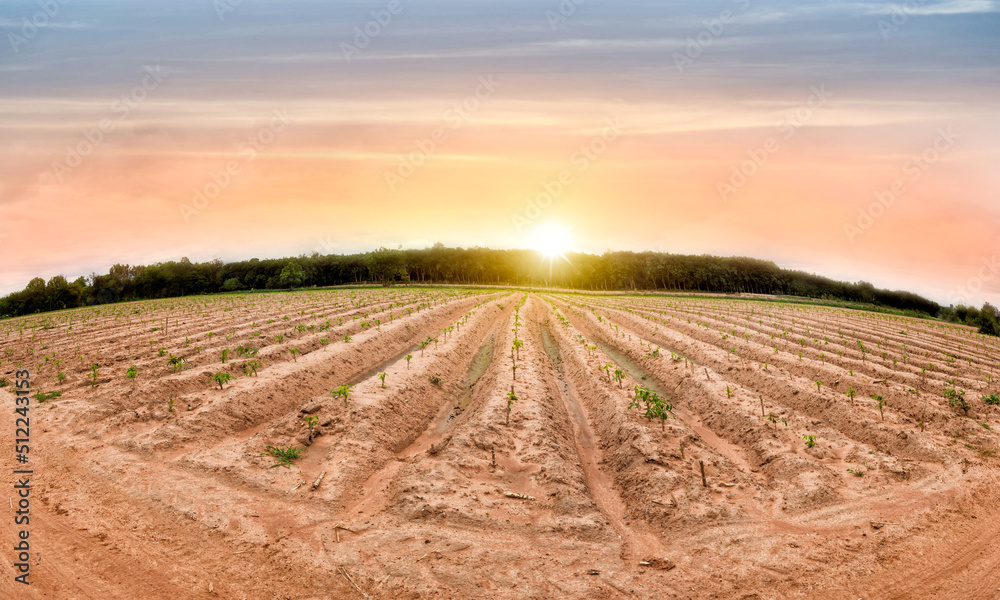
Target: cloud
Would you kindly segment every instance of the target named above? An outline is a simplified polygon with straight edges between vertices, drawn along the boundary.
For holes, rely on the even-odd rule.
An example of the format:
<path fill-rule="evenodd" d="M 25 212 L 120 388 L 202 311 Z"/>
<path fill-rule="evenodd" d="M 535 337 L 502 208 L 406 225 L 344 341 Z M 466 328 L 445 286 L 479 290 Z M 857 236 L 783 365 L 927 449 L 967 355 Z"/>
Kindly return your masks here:
<path fill-rule="evenodd" d="M 945 15 L 976 14 L 1000 12 L 1000 2 L 993 0 L 947 0 L 935 3 L 928 3 L 917 0 L 910 0 L 879 7 L 872 11 L 872 14 L 893 14 L 901 11 L 907 14 L 924 16 Z"/>

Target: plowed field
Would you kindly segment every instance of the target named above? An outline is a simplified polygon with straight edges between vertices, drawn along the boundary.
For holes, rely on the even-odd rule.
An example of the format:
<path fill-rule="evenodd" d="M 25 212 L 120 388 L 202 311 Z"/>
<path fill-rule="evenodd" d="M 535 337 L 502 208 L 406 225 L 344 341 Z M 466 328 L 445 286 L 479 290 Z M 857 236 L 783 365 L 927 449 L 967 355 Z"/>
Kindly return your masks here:
<path fill-rule="evenodd" d="M 996 341 L 960 327 L 875 313 L 736 299 L 397 288 L 189 298 L 90 308 L 0 322 L 0 400 L 10 409 L 0 425 L 0 466 L 9 474 L 15 469 L 14 371 L 31 370 L 31 420 L 31 587 L 14 583 L 15 476 L 7 474 L 11 513 L 0 522 L 0 598 L 110 599 L 157 598 L 307 599 L 350 598 L 1000 598 L 1000 490 L 997 486 L 998 356 Z M 281 467 L 268 450 L 298 448 L 302 455 Z"/>

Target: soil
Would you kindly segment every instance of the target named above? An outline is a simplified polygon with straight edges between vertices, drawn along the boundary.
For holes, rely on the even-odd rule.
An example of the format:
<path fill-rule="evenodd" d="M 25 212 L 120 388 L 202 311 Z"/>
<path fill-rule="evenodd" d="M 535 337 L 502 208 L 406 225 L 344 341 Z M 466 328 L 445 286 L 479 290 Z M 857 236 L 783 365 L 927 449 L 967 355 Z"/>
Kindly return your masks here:
<path fill-rule="evenodd" d="M 55 399 L 31 401 L 31 586 L 14 583 L 13 560 L 0 561 L 0 598 L 181 598 L 288 599 L 393 598 L 1000 598 L 1000 549 L 991 543 L 1000 530 L 997 449 L 998 406 L 985 402 L 997 390 L 997 340 L 939 323 L 839 309 L 733 299 L 404 288 L 177 299 L 90 308 L 0 322 L 0 375 L 13 384 L 17 365 L 31 370 L 32 392 L 61 392 Z M 0 523 L 0 540 L 9 558 L 19 530 L 13 509 Z M 634 400 L 639 386 L 669 405 L 663 420 Z M 292 466 L 277 466 L 268 449 L 301 448 Z M 12 443 L 0 458 L 5 473 L 18 469 Z M 0 439 L 15 439 L 14 417 L 0 420 Z M 0 387 L 0 401 L 14 407 L 13 389 Z M 14 475 L 8 476 L 12 508 Z"/>

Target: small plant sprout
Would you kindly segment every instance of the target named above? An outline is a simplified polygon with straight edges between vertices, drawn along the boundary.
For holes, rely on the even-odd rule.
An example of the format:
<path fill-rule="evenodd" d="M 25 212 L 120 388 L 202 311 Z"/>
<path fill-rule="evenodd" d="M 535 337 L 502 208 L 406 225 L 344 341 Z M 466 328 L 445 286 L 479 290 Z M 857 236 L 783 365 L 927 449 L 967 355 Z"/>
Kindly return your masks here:
<path fill-rule="evenodd" d="M 881 420 L 885 421 L 884 420 L 884 408 L 887 404 L 882 395 L 874 395 L 873 398 L 877 403 L 878 407 L 880 411 Z"/>
<path fill-rule="evenodd" d="M 611 382 L 611 370 L 614 366 L 610 364 L 606 364 L 601 367 L 601 368 L 605 373 L 609 383 Z"/>
<path fill-rule="evenodd" d="M 92 364 L 90 368 L 91 372 L 91 385 L 95 385 L 97 384 L 99 364 Z"/>
<path fill-rule="evenodd" d="M 409 369 L 410 363 L 411 359 L 412 361 L 413 355 L 411 354 L 407 354 L 405 358 L 407 365 L 407 369 Z"/>
<path fill-rule="evenodd" d="M 963 414 L 967 414 L 971 406 L 965 398 L 965 390 L 957 389 L 945 389 L 944 394 L 954 408 L 961 410 Z"/>
<path fill-rule="evenodd" d="M 309 433 L 309 440 L 312 441 L 314 437 L 315 432 L 315 428 L 319 421 L 318 417 L 312 415 L 304 416 L 304 420 L 308 427 Z"/>
<path fill-rule="evenodd" d="M 348 335 L 345 334 L 342 340 L 345 343 L 350 343 L 352 340 L 352 338 Z"/>
<path fill-rule="evenodd" d="M 248 374 L 252 373 L 253 376 L 257 376 L 258 369 L 263 365 L 258 361 L 254 360 L 244 364 L 243 366 L 244 372 Z"/>
<path fill-rule="evenodd" d="M 850 386 L 848 391 L 847 391 L 846 395 L 850 398 L 852 405 L 854 404 L 854 399 L 856 395 L 856 393 L 853 387 L 854 386 Z"/>
<path fill-rule="evenodd" d="M 620 369 L 615 369 L 613 373 L 613 377 L 618 383 L 620 388 L 623 388 L 622 383 L 625 377 L 625 372 Z"/>
<path fill-rule="evenodd" d="M 730 386 L 727 386 L 726 389 L 727 398 L 731 398 L 730 399 L 734 397 L 734 392 Z"/>
<path fill-rule="evenodd" d="M 807 434 L 803 434 L 804 443 L 807 448 L 813 448 L 816 444 L 815 435 Z"/>
<path fill-rule="evenodd" d="M 640 407 L 640 402 L 642 402 L 645 415 L 649 421 L 658 418 L 661 420 L 661 429 L 665 429 L 665 420 L 672 414 L 673 406 L 658 396 L 658 394 L 647 388 L 636 385 L 634 398 L 628 407 L 630 409 Z"/>
<path fill-rule="evenodd" d="M 173 398 L 169 398 L 168 401 L 168 411 L 170 412 L 174 412 L 174 405 L 175 399 Z"/>
<path fill-rule="evenodd" d="M 511 391 L 506 394 L 507 400 L 506 420 L 505 425 L 509 425 L 510 415 L 513 404 L 519 399 L 512 385 Z"/>
<path fill-rule="evenodd" d="M 772 425 L 776 432 L 776 425 L 778 421 L 782 421 L 787 428 L 787 419 L 780 417 L 775 416 L 773 413 L 769 413 L 766 418 Z"/>
<path fill-rule="evenodd" d="M 864 476 L 865 472 L 861 469 L 860 468 L 858 469 L 848 469 L 847 472 L 859 478 Z"/>
<path fill-rule="evenodd" d="M 386 376 L 387 378 L 387 373 L 382 373 L 378 374 L 378 377 L 381 382 L 381 388 L 386 388 L 385 382 Z"/>
<path fill-rule="evenodd" d="M 331 392 L 331 395 L 335 398 L 342 397 L 345 407 L 347 406 L 349 396 L 352 392 L 352 387 L 354 386 L 344 384 L 340 386 L 336 389 Z"/>
<path fill-rule="evenodd" d="M 437 376 L 431 376 L 430 375 L 429 380 L 432 384 L 436 386 L 441 386 L 442 382 L 441 378 Z"/>
<path fill-rule="evenodd" d="M 67 377 L 64 373 L 60 372 L 56 375 L 58 381 L 60 384 L 64 383 Z"/>
<path fill-rule="evenodd" d="M 261 455 L 273 458 L 277 461 L 271 468 L 282 467 L 290 468 L 302 455 L 304 449 L 293 447 L 282 448 L 268 445 L 266 451 Z"/>
<path fill-rule="evenodd" d="M 519 367 L 515 362 L 513 365 L 512 363 L 512 368 L 513 378 L 515 382 L 516 380 L 516 372 Z"/>
<path fill-rule="evenodd" d="M 230 349 L 223 349 L 220 354 L 220 362 L 225 363 L 228 359 L 230 353 Z"/>
<path fill-rule="evenodd" d="M 291 347 L 293 348 L 289 348 L 289 352 L 292 357 L 294 362 L 297 362 L 297 357 L 301 352 L 301 350 L 297 347 Z"/>
<path fill-rule="evenodd" d="M 821 381 L 817 381 L 815 382 L 817 389 L 818 393 L 822 392 L 821 391 L 821 388 L 823 384 Z"/>
<path fill-rule="evenodd" d="M 224 385 L 230 381 L 232 377 L 229 373 L 221 372 L 213 375 L 212 380 L 219 384 L 220 390 L 224 389 Z"/>
<path fill-rule="evenodd" d="M 760 402 L 761 406 L 762 416 L 765 416 L 764 401 L 762 395 L 759 395 Z"/>
<path fill-rule="evenodd" d="M 1000 394 L 993 394 L 989 395 L 984 395 L 983 399 L 986 405 L 1000 406 Z"/>
<path fill-rule="evenodd" d="M 136 365 L 131 365 L 126 371 L 126 378 L 132 380 L 136 378 L 138 373 L 138 369 Z"/>

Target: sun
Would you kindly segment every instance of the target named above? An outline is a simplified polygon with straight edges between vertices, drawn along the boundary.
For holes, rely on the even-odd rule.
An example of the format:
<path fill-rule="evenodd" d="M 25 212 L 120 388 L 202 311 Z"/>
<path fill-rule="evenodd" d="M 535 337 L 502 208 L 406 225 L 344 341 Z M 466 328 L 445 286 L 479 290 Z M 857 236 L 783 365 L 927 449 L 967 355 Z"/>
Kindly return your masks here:
<path fill-rule="evenodd" d="M 559 257 L 565 257 L 565 253 L 571 249 L 572 243 L 572 236 L 570 227 L 553 222 L 549 222 L 538 226 L 533 233 L 532 238 L 532 248 L 540 253 L 544 258 L 553 259 Z"/>

